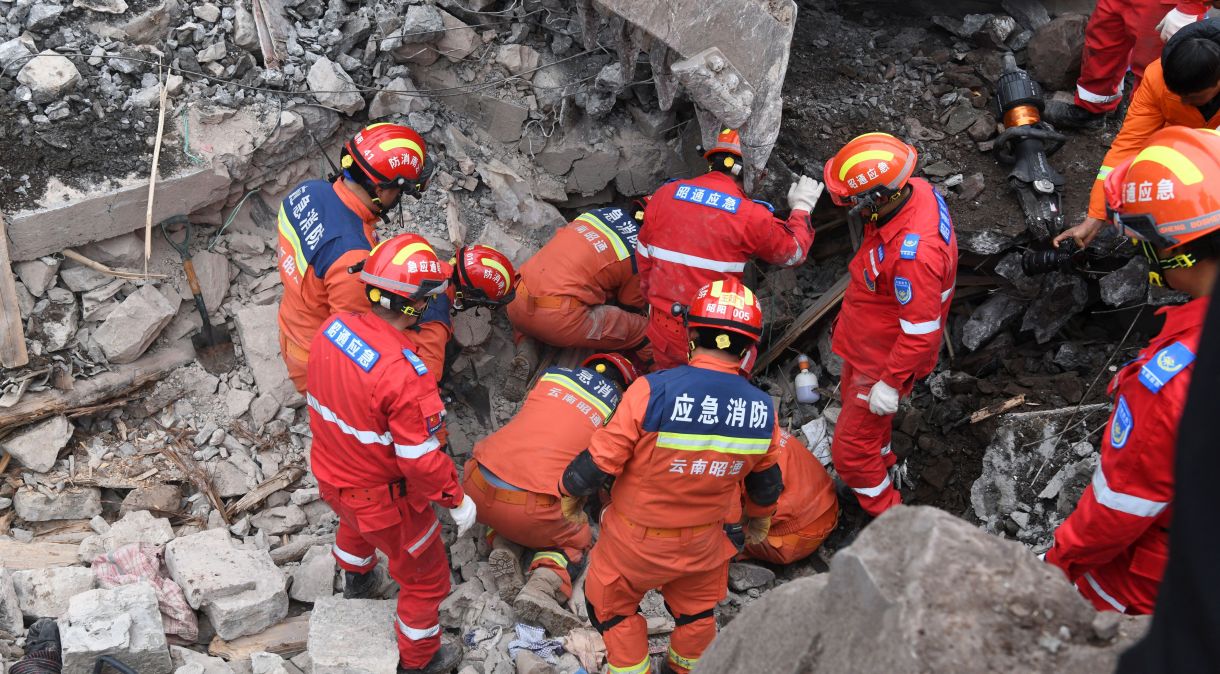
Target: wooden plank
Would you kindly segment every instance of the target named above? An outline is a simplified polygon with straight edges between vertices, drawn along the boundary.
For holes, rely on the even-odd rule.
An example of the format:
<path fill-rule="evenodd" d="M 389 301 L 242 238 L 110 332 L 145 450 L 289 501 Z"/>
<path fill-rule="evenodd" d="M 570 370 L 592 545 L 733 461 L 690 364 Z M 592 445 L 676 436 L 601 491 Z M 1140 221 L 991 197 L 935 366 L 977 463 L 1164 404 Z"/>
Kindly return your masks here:
<path fill-rule="evenodd" d="M 239 514 L 251 509 L 273 494 L 286 488 L 300 478 L 306 472 L 301 468 L 293 466 L 284 468 L 272 477 L 267 479 L 227 508 L 226 513 L 228 517 L 232 518 Z"/>
<path fill-rule="evenodd" d="M 277 654 L 287 658 L 303 652 L 306 647 L 309 628 L 310 612 L 299 615 L 285 620 L 258 634 L 243 636 L 232 640 L 226 641 L 217 636 L 209 643 L 208 649 L 209 655 L 221 657 L 228 661 L 248 660 L 253 653 L 264 651 Z M 354 649 L 360 645 L 353 645 Z"/>
<path fill-rule="evenodd" d="M 71 391 L 62 391 L 53 389 L 24 396 L 19 402 L 11 407 L 0 410 L 0 431 L 42 419 L 57 414 L 70 413 L 74 410 L 99 404 L 132 391 L 149 382 L 161 379 L 167 372 L 194 360 L 194 350 L 189 339 L 184 339 L 156 353 L 148 354 L 129 364 L 116 366 L 114 370 L 77 382 Z"/>
<path fill-rule="evenodd" d="M 760 357 L 753 371 L 758 373 L 763 371 L 799 338 L 824 317 L 840 303 L 848 286 L 850 276 L 845 274 L 813 303 L 803 311 L 779 339 L 773 341 L 768 349 Z"/>
<path fill-rule="evenodd" d="M 984 420 L 1025 404 L 1026 398 L 1025 394 L 1019 394 L 1019 395 L 996 404 L 978 410 L 971 414 L 969 421 L 970 424 L 978 423 Z"/>
<path fill-rule="evenodd" d="M 69 566 L 79 563 L 78 555 L 79 545 L 75 544 L 47 542 L 36 542 L 24 543 L 13 540 L 0 540 L 0 568 L 12 570 L 40 569 L 50 567 Z"/>
<path fill-rule="evenodd" d="M 9 252 L 7 229 L 4 218 L 0 214 L 0 367 L 15 368 L 26 365 L 29 361 L 25 343 L 21 313 L 19 308 Z"/>

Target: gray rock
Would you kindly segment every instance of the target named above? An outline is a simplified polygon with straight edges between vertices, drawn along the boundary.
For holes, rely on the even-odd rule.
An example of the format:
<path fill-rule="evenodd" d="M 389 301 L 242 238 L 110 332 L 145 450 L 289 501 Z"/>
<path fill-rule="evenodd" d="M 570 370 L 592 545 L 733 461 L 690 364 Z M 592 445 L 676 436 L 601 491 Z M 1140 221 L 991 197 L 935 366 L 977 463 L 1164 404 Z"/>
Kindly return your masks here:
<path fill-rule="evenodd" d="M 173 580 L 181 586 L 188 601 L 192 607 L 205 613 L 216 632 L 223 640 L 259 632 L 283 619 L 287 615 L 288 603 L 285 578 L 272 561 L 266 550 L 249 550 L 237 548 L 226 530 L 214 529 L 175 539 L 165 547 L 165 564 Z"/>
<path fill-rule="evenodd" d="M 1047 9 L 1040 0 L 1002 0 L 1001 7 L 1024 28 L 1031 31 L 1036 31 L 1050 23 L 1051 19 Z"/>
<path fill-rule="evenodd" d="M 777 587 L 746 607 L 718 636 L 699 661 L 699 674 L 757 671 L 781 674 L 816 671 L 887 672 L 892 674 L 994 672 L 1113 672 L 1119 654 L 1146 628 L 1147 619 L 1126 618 L 1124 635 L 1113 643 L 1093 644 L 1091 627 L 1097 613 L 1056 568 L 1042 562 L 1021 545 L 991 536 L 963 521 L 935 508 L 902 506 L 891 509 L 867 526 L 852 545 L 838 552 L 831 561 L 829 574 L 803 578 Z M 1057 635 L 1062 644 L 1054 654 L 1038 646 L 1043 635 Z"/>
<path fill-rule="evenodd" d="M 385 118 L 392 118 L 397 119 L 414 112 L 426 110 L 429 104 L 427 96 L 419 92 L 413 82 L 407 77 L 398 77 L 393 80 L 375 95 L 369 107 L 369 120 L 375 120 Z"/>
<path fill-rule="evenodd" d="M 81 542 L 78 553 L 79 559 L 83 562 L 89 562 L 99 555 L 110 553 L 129 543 L 145 543 L 158 546 L 166 544 L 174 538 L 174 533 L 169 520 L 155 517 L 146 510 L 134 510 L 114 523 L 105 533 L 87 537 Z"/>
<path fill-rule="evenodd" d="M 1141 256 L 1133 256 L 1123 267 L 1102 277 L 1099 283 L 1102 301 L 1107 305 L 1116 307 L 1143 299 L 1147 295 L 1148 283 L 1148 262 Z"/>
<path fill-rule="evenodd" d="M 158 606 L 156 591 L 151 583 L 141 581 L 108 589 L 96 589 L 74 596 L 71 600 L 66 614 L 58 620 L 62 647 L 63 674 L 88 674 L 93 672 L 96 659 L 103 655 L 113 655 L 140 674 L 168 674 L 173 670 Z"/>
<path fill-rule="evenodd" d="M 437 52 L 452 61 L 460 61 L 470 55 L 482 42 L 474 29 L 470 27 L 464 22 L 443 10 L 436 10 L 440 13 L 445 31 L 433 47 Z"/>
<path fill-rule="evenodd" d="M 73 6 L 86 9 L 97 12 L 111 14 L 122 14 L 126 12 L 128 8 L 128 4 L 123 0 L 73 0 Z"/>
<path fill-rule="evenodd" d="M 987 343 L 992 337 L 1013 326 L 1024 308 L 1025 304 L 1004 293 L 996 293 L 974 310 L 962 329 L 962 343 L 972 351 Z"/>
<path fill-rule="evenodd" d="M 229 290 L 230 266 L 227 256 L 205 250 L 193 253 L 192 258 L 204 302 L 210 314 L 216 313 Z M 179 293 L 183 300 L 190 300 L 193 296 L 188 283 L 183 279 L 179 285 Z"/>
<path fill-rule="evenodd" d="M 395 602 L 391 600 L 344 599 L 339 595 L 317 600 L 310 616 L 307 651 L 312 661 L 312 674 L 390 674 L 396 671 L 398 660 Z M 360 644 L 361 648 L 353 648 L 351 644 Z"/>
<path fill-rule="evenodd" d="M 169 649 L 171 660 L 175 669 L 175 674 L 235 674 L 233 668 L 222 658 L 209 656 L 181 646 L 171 645 Z"/>
<path fill-rule="evenodd" d="M 431 5 L 417 5 L 408 7 L 400 32 L 396 36 L 398 40 L 398 44 L 411 45 L 432 43 L 443 37 L 445 25 L 440 11 Z"/>
<path fill-rule="evenodd" d="M 775 580 L 775 573 L 764 567 L 747 563 L 731 563 L 729 569 L 729 586 L 733 591 L 740 592 L 755 588 L 759 588 Z"/>
<path fill-rule="evenodd" d="M 93 487 L 79 487 L 64 490 L 49 496 L 39 491 L 26 488 L 18 491 L 14 497 L 14 509 L 18 516 L 28 522 L 38 522 L 73 519 L 88 519 L 101 513 L 100 489 Z"/>
<path fill-rule="evenodd" d="M 209 2 L 198 5 L 192 8 L 192 13 L 201 20 L 209 23 L 213 23 L 220 19 L 221 12 L 220 8 L 216 5 Z"/>
<path fill-rule="evenodd" d="M 1028 64 L 1026 68 L 1031 76 L 1040 82 L 1048 91 L 1063 90 L 1073 90 L 1080 70 L 1085 26 L 1089 17 L 1082 14 L 1062 14 L 1036 30 L 1027 47 Z"/>
<path fill-rule="evenodd" d="M 310 66 L 307 77 L 307 84 L 321 105 L 335 109 L 345 114 L 352 114 L 364 108 L 366 103 L 352 79 L 340 65 L 325 57 L 320 57 Z"/>
<path fill-rule="evenodd" d="M 274 305 L 259 306 L 244 306 L 238 309 L 235 315 L 235 321 L 245 357 L 252 371 L 260 393 L 274 395 L 281 405 L 300 397 L 290 379 L 280 353 L 277 320 L 278 308 Z M 259 405 L 257 398 L 252 405 Z M 278 411 L 279 404 L 273 414 Z"/>
<path fill-rule="evenodd" d="M 671 70 L 677 80 L 693 101 L 726 126 L 736 128 L 743 125 L 752 112 L 755 92 L 746 82 L 745 78 L 718 47 L 711 47 L 671 64 Z"/>
<path fill-rule="evenodd" d="M 55 464 L 59 452 L 67 445 L 74 431 L 74 425 L 64 416 L 60 415 L 23 427 L 16 432 L 0 441 L 0 445 L 23 466 L 35 472 L 42 473 L 49 471 Z"/>
<path fill-rule="evenodd" d="M 503 66 L 513 75 L 525 75 L 527 79 L 532 75 L 532 71 L 539 66 L 541 57 L 535 49 L 526 45 L 516 44 L 501 45 L 496 54 L 496 63 Z"/>
<path fill-rule="evenodd" d="M 158 514 L 168 514 L 178 512 L 182 496 L 180 486 L 173 484 L 156 484 L 138 487 L 130 491 L 123 499 L 120 509 L 122 515 L 141 510 L 153 511 Z"/>
<path fill-rule="evenodd" d="M 221 60 L 227 55 L 227 47 L 224 38 L 222 37 L 209 45 L 197 54 L 196 60 L 200 63 L 208 63 Z"/>
<path fill-rule="evenodd" d="M 144 240 L 142 234 L 128 233 L 89 243 L 79 249 L 87 257 L 115 268 L 135 268 L 142 265 L 144 249 Z"/>
<path fill-rule="evenodd" d="M 30 293 L 37 297 L 41 297 L 50 286 L 54 284 L 60 262 L 54 258 L 42 258 L 37 260 L 14 263 L 13 268 Z"/>
<path fill-rule="evenodd" d="M 1030 305 L 1024 316 L 1021 327 L 1023 331 L 1032 330 L 1038 343 L 1043 344 L 1047 342 L 1073 317 L 1085 308 L 1088 298 L 1088 290 L 1086 282 L 1079 275 L 1055 271 L 1042 276 L 1042 290 Z"/>
<path fill-rule="evenodd" d="M 334 594 L 336 564 L 330 545 L 314 545 L 306 552 L 302 561 L 292 572 L 292 583 L 289 596 L 294 600 L 313 603 Z"/>
<path fill-rule="evenodd" d="M 5 631 L 12 635 L 20 635 L 24 631 L 23 616 L 14 588 L 12 572 L 4 568 L 0 568 L 0 630 Z"/>
<path fill-rule="evenodd" d="M 267 535 L 283 535 L 297 532 L 308 523 L 304 513 L 298 506 L 290 505 L 277 507 L 269 508 L 258 513 L 251 518 L 251 523 Z"/>
<path fill-rule="evenodd" d="M 0 73 L 11 76 L 17 73 L 26 64 L 27 60 L 33 53 L 20 38 L 14 38 L 0 43 Z"/>
<path fill-rule="evenodd" d="M 145 285 L 130 295 L 114 310 L 94 333 L 93 338 L 109 361 L 113 363 L 130 363 L 144 353 L 166 325 L 174 318 L 178 308 L 150 285 Z"/>
<path fill-rule="evenodd" d="M 69 600 L 76 595 L 96 587 L 96 581 L 91 570 L 83 567 L 51 567 L 39 569 L 21 570 L 12 572 L 12 580 L 17 602 L 22 614 L 28 619 L 49 618 L 57 618 L 68 610 Z"/>
<path fill-rule="evenodd" d="M 83 265 L 73 263 L 61 269 L 60 274 L 62 285 L 71 291 L 76 293 L 91 291 L 109 283 L 113 278 Z"/>
<path fill-rule="evenodd" d="M 64 10 L 61 5 L 48 3 L 37 3 L 31 6 L 26 23 L 27 30 L 40 31 L 51 27 L 58 19 Z"/>
<path fill-rule="evenodd" d="M 45 50 L 36 57 L 29 59 L 17 74 L 17 81 L 30 89 L 33 102 L 44 104 L 55 100 L 71 92 L 80 81 L 81 77 L 75 65 L 68 59 L 51 50 Z"/>
<path fill-rule="evenodd" d="M 254 50 L 258 45 L 257 28 L 251 13 L 244 8 L 244 3 L 235 3 L 234 7 L 235 11 L 233 37 L 234 44 L 245 50 Z"/>

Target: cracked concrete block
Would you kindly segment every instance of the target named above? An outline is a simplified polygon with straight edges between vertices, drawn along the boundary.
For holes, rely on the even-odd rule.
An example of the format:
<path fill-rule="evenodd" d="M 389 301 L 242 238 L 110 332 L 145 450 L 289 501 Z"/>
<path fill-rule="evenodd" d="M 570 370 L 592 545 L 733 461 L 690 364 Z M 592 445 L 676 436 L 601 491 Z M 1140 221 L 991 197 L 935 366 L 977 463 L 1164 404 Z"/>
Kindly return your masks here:
<path fill-rule="evenodd" d="M 395 600 L 344 599 L 337 595 L 317 601 L 310 616 L 307 650 L 313 662 L 313 674 L 395 674 L 399 660 L 397 644 Z M 355 643 L 361 644 L 361 648 L 352 648 Z"/>
<path fill-rule="evenodd" d="M 23 615 L 15 592 L 12 574 L 8 569 L 0 568 L 0 629 L 12 635 L 20 635 L 24 632 Z"/>
<path fill-rule="evenodd" d="M 200 286 L 202 296 L 209 314 L 215 314 L 223 300 L 228 293 L 230 285 L 230 266 L 227 256 L 204 250 L 192 253 L 192 260 Z M 184 277 L 178 288 L 180 297 L 184 300 L 190 300 L 194 297 L 187 282 Z"/>
<path fill-rule="evenodd" d="M 89 519 L 101 513 L 100 490 L 94 486 L 66 490 L 48 495 L 36 490 L 25 488 L 17 492 L 13 499 L 13 505 L 18 517 L 28 522 L 40 522 L 73 519 Z"/>
<path fill-rule="evenodd" d="M 172 666 L 154 587 L 145 581 L 106 589 L 96 589 L 72 597 L 66 614 L 59 619 L 59 628 L 62 645 L 63 674 L 88 674 L 93 671 L 96 659 L 103 655 L 113 655 L 140 674 L 170 674 Z"/>
<path fill-rule="evenodd" d="M 73 596 L 94 589 L 96 585 L 96 580 L 91 570 L 83 567 L 50 567 L 48 568 L 13 571 L 12 577 L 13 586 L 19 609 L 26 618 L 32 619 L 43 618 L 57 618 L 68 610 L 70 600 Z"/>
<path fill-rule="evenodd" d="M 87 537 L 80 544 L 78 555 L 82 562 L 89 562 L 99 555 L 112 552 L 125 545 L 132 543 L 146 543 L 159 546 L 167 543 L 174 538 L 174 533 L 168 519 L 154 517 L 148 510 L 138 510 L 127 513 L 124 517 L 112 524 L 109 530 L 102 534 Z"/>
<path fill-rule="evenodd" d="M 35 58 L 29 59 L 17 74 L 17 81 L 30 88 L 35 103 L 49 103 L 71 92 L 81 80 L 81 76 L 75 65 L 67 58 L 50 49 L 42 51 Z"/>
<path fill-rule="evenodd" d="M 206 614 L 217 634 L 225 640 L 259 632 L 283 619 L 287 615 L 288 603 L 285 579 L 266 550 L 249 550 L 236 547 L 234 541 L 225 529 L 214 529 L 175 539 L 165 547 L 165 564 L 173 580 L 181 586 L 190 605 Z"/>
<path fill-rule="evenodd" d="M 292 572 L 292 583 L 290 594 L 291 599 L 312 603 L 334 594 L 336 564 L 329 545 L 318 545 L 310 548 L 299 565 Z"/>
<path fill-rule="evenodd" d="M 113 363 L 129 363 L 140 357 L 177 313 L 178 307 L 167 299 L 151 285 L 145 285 L 130 295 L 114 310 L 94 333 L 93 338 L 109 361 Z"/>
<path fill-rule="evenodd" d="M 276 305 L 256 305 L 239 307 L 234 318 L 244 355 L 251 369 L 260 394 L 273 395 L 282 404 L 287 404 L 300 397 L 288 376 L 286 367 L 281 356 L 278 337 L 279 332 L 277 319 L 278 309 Z"/>
<path fill-rule="evenodd" d="M 304 527 L 308 522 L 304 512 L 296 505 L 285 505 L 266 509 L 254 515 L 250 520 L 253 525 L 268 535 L 280 535 L 294 533 Z"/>
<path fill-rule="evenodd" d="M 13 264 L 13 270 L 24 284 L 29 292 L 37 297 L 41 297 L 54 283 L 60 264 L 56 258 L 40 258 L 40 259 L 17 263 Z"/>
<path fill-rule="evenodd" d="M 346 114 L 352 114 L 364 108 L 366 103 L 349 74 L 338 64 L 323 56 L 317 59 L 308 69 L 307 84 L 320 104 L 340 111 Z"/>
<path fill-rule="evenodd" d="M 419 92 L 414 83 L 408 77 L 397 77 L 375 95 L 369 107 L 369 120 L 375 120 L 387 117 L 400 118 L 414 112 L 426 110 L 429 106 L 429 100 L 426 94 Z"/>
<path fill-rule="evenodd" d="M 223 658 L 210 656 L 181 646 L 171 645 L 169 651 L 175 674 L 234 674 L 233 668 Z"/>
<path fill-rule="evenodd" d="M 74 431 L 74 425 L 64 416 L 60 415 L 22 428 L 0 442 L 0 446 L 15 458 L 21 465 L 35 472 L 42 473 L 49 471 L 55 465 L 58 454 L 68 443 Z"/>

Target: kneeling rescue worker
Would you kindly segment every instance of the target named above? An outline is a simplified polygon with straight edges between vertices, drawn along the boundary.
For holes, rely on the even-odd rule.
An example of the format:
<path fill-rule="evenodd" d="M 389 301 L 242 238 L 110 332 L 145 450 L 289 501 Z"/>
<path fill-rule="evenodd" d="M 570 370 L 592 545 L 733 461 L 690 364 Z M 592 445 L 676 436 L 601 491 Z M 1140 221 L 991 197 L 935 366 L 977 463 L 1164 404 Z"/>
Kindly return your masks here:
<path fill-rule="evenodd" d="M 1220 259 L 1220 136 L 1215 131 L 1177 126 L 1158 131 L 1135 157 L 1120 165 L 1107 177 L 1106 191 L 1113 221 L 1134 241 L 1149 261 L 1153 283 L 1169 286 L 1193 297 L 1187 304 L 1159 309 L 1165 321 L 1161 332 L 1111 380 L 1110 391 L 1116 401 L 1102 440 L 1099 463 L 1075 510 L 1055 532 L 1054 543 L 1044 559 L 1062 570 L 1096 608 L 1131 614 L 1152 613 L 1168 557 L 1168 542 L 1174 492 L 1175 445 L 1205 318 Z"/>
<path fill-rule="evenodd" d="M 740 362 L 762 334 L 762 310 L 754 294 L 735 278 L 704 285 L 685 312 L 690 356 L 688 365 L 649 374 L 629 387 L 611 421 L 593 435 L 588 449 L 578 454 L 562 475 L 561 493 L 576 497 L 589 497 L 614 475 L 610 505 L 602 516 L 600 537 L 592 550 L 585 588 L 590 618 L 606 641 L 610 672 L 643 674 L 651 671 L 645 619 L 638 612 L 639 602 L 648 590 L 658 588 L 676 622 L 664 671 L 689 672 L 716 635 L 714 608 L 727 594 L 728 564 L 738 551 L 724 531 L 726 513 L 731 512 L 744 484 L 747 545 L 763 541 L 783 485 L 776 457 L 781 433 L 771 397 L 739 375 Z"/>
<path fill-rule="evenodd" d="M 784 488 L 766 538 L 760 542 L 744 546 L 743 556 L 778 564 L 790 564 L 807 557 L 818 548 L 835 528 L 838 522 L 839 506 L 832 478 L 814 455 L 795 437 L 781 430 L 778 452 L 778 464 L 782 472 Z"/>
<path fill-rule="evenodd" d="M 890 447 L 892 420 L 902 396 L 908 395 L 916 381 L 930 374 L 936 365 L 954 289 L 958 259 L 957 243 L 946 202 L 926 180 L 912 177 L 918 160 L 917 150 L 887 133 L 868 133 L 849 141 L 825 166 L 826 188 L 837 206 L 851 206 L 850 215 L 864 219 L 863 243 L 849 264 L 850 279 L 833 334 L 832 350 L 844 359 L 841 381 L 843 406 L 832 442 L 832 457 L 836 470 L 867 513 L 875 517 L 902 500 L 894 482 L 906 475 Z"/>
<path fill-rule="evenodd" d="M 435 503 L 449 510 L 461 534 L 476 522 L 476 506 L 458 484 L 456 470 L 437 437 L 444 424 L 444 408 L 436 384 L 405 329 L 420 316 L 431 297 L 444 293 L 449 279 L 432 248 L 418 235 L 403 233 L 374 247 L 360 275 L 370 312 L 339 312 L 325 321 L 312 342 L 307 381 L 312 435 L 311 464 L 323 498 L 340 518 L 333 553 L 345 574 L 345 598 L 369 597 L 379 550 L 389 558 L 389 573 L 399 584 L 396 625 L 402 672 L 440 672 L 456 666 L 462 655 L 458 643 L 441 643 L 438 608 L 450 589 L 449 568 L 437 518 L 429 504 Z"/>
<path fill-rule="evenodd" d="M 572 522 L 565 518 L 558 487 L 563 471 L 573 458 L 589 446 L 590 437 L 615 413 L 623 390 L 639 376 L 631 362 L 617 352 L 590 355 L 578 369 L 548 368 L 526 398 L 519 412 L 504 427 L 475 444 L 473 457 L 465 466 L 463 487 L 478 507 L 479 521 L 489 526 L 493 550 L 489 560 L 503 598 L 514 604 L 518 621 L 542 624 L 552 635 L 562 635 L 583 623 L 573 614 L 560 608 L 558 602 L 571 598 L 572 582 L 586 562 L 586 554 L 593 541 L 588 521 Z M 522 590 L 517 556 L 496 543 L 499 536 L 536 551 L 530 563 L 530 577 Z"/>

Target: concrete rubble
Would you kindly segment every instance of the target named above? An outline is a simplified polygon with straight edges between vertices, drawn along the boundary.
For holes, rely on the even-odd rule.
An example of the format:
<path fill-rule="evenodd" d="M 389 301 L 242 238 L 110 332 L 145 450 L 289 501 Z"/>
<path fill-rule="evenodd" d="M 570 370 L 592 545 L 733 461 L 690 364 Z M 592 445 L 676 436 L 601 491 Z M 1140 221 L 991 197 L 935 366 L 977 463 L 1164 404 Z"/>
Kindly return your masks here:
<path fill-rule="evenodd" d="M 335 596 L 319 599 L 311 612 L 307 651 L 312 661 L 314 674 L 391 674 L 397 670 L 398 654 L 395 621 L 395 600 L 348 599 Z M 351 646 L 356 643 L 360 643 L 359 649 Z"/>
<path fill-rule="evenodd" d="M 26 468 L 41 473 L 49 471 L 56 463 L 58 454 L 68 443 L 74 431 L 72 423 L 64 416 L 58 415 L 20 429 L 15 433 L 0 441 L 0 446 Z"/>
<path fill-rule="evenodd" d="M 98 656 L 113 655 L 140 674 L 168 674 L 173 670 L 154 588 L 148 583 L 135 583 L 114 588 L 92 590 L 72 597 L 67 611 L 59 620 L 64 674 L 87 674 L 92 672 Z"/>
<path fill-rule="evenodd" d="M 92 589 L 96 586 L 96 581 L 91 570 L 80 567 L 52 567 L 43 569 L 21 570 L 12 572 L 12 583 L 20 611 L 27 619 L 48 618 L 58 618 L 67 611 L 71 599 L 75 596 Z"/>

